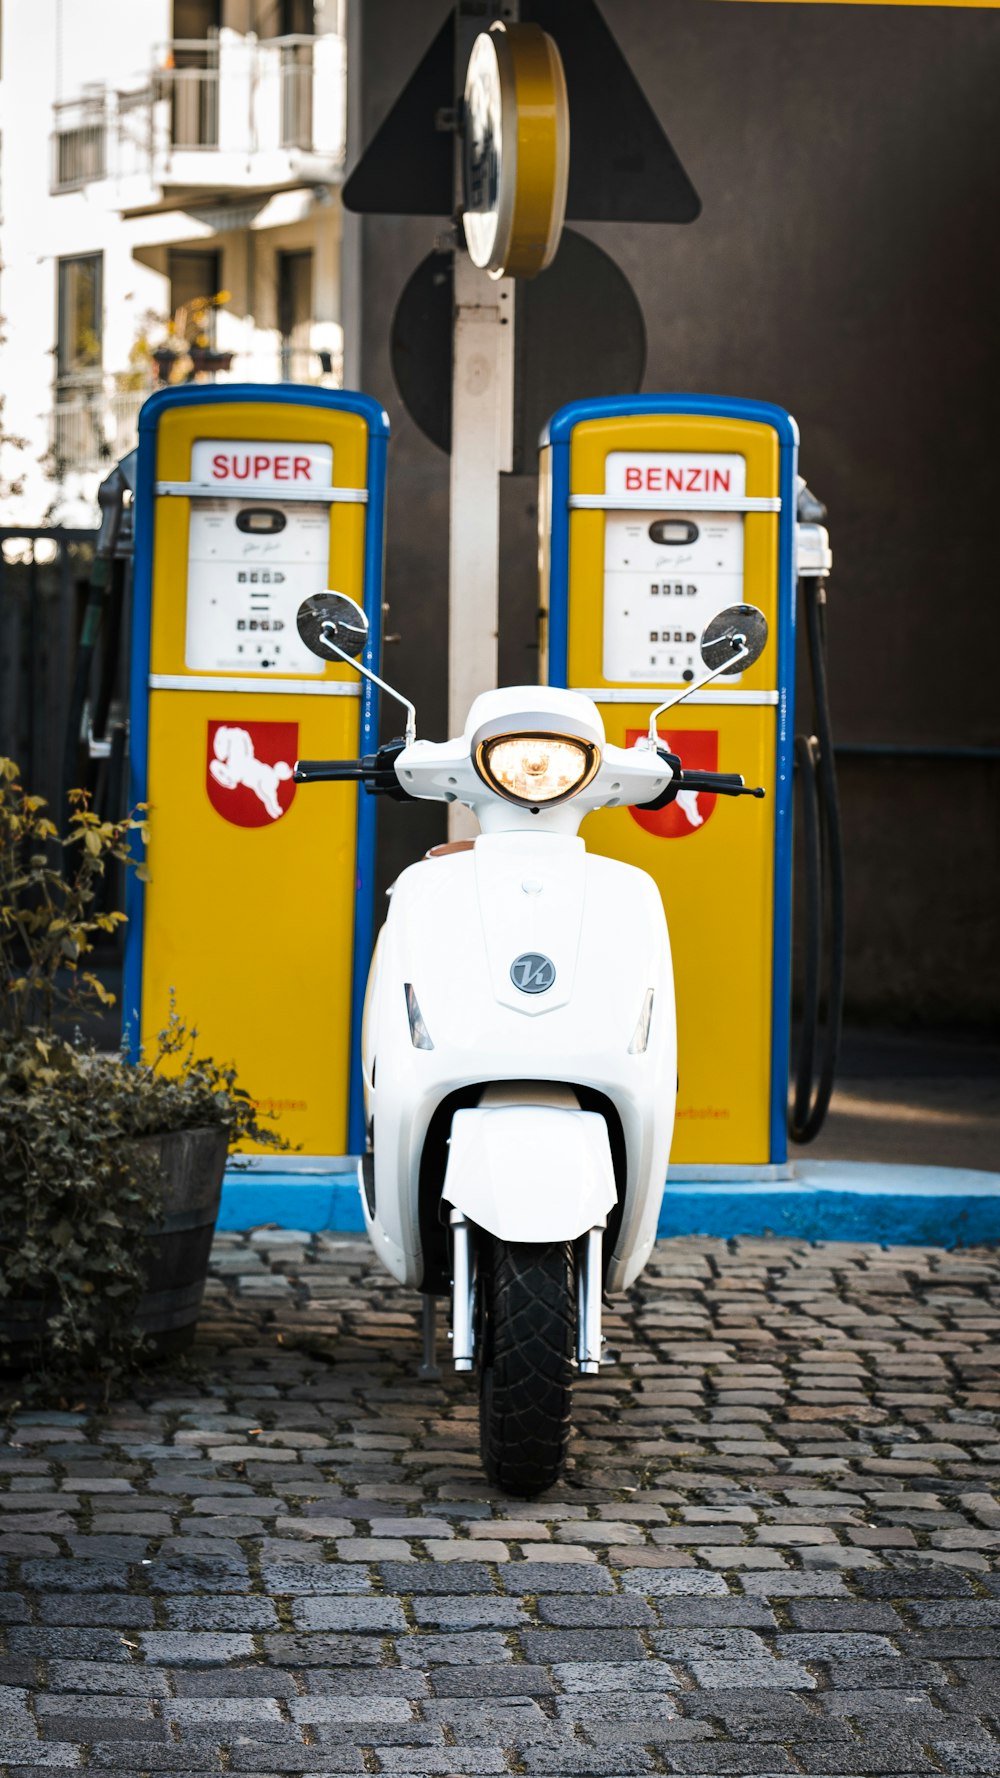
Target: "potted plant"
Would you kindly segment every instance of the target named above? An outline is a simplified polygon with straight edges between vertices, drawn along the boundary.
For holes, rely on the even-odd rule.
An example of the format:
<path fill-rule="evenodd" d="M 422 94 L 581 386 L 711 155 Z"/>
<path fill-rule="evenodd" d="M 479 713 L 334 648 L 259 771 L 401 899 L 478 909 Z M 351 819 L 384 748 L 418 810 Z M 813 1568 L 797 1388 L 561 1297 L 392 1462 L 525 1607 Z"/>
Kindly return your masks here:
<path fill-rule="evenodd" d="M 199 297 L 177 307 L 172 316 L 165 318 L 150 310 L 145 316 L 142 328 L 133 345 L 129 360 L 134 374 L 150 364 L 154 367 L 158 381 L 163 384 L 176 384 L 193 381 L 200 375 L 230 370 L 234 354 L 230 351 L 217 351 L 212 340 L 212 315 L 231 300 L 229 291 L 224 290 L 209 296 Z"/>
<path fill-rule="evenodd" d="M 114 998 L 88 963 L 100 936 L 113 934 L 126 916 L 104 907 L 104 878 L 112 866 L 133 867 L 129 843 L 140 819 L 102 822 L 83 791 L 71 793 L 68 832 L 61 840 L 41 798 L 26 793 L 11 760 L 0 759 L 0 1361 L 56 1380 L 100 1376 L 106 1387 L 140 1355 L 180 1349 L 194 1338 L 229 1143 L 246 1138 L 280 1148 L 288 1144 L 259 1120 L 254 1102 L 231 1068 L 197 1055 L 197 1036 L 173 1010 L 154 1054 L 134 1065 L 83 1040 L 78 1021 Z"/>

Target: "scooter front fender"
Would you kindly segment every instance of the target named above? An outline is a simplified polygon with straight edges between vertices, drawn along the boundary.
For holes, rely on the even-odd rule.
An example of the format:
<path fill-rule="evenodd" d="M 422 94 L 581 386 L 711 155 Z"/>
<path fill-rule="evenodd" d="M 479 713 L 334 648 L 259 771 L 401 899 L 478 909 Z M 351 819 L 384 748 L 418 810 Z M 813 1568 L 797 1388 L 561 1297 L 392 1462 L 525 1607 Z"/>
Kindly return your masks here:
<path fill-rule="evenodd" d="M 600 1115 L 565 1106 L 510 1104 L 459 1110 L 453 1118 L 448 1160 L 442 1196 L 467 1219 L 500 1240 L 523 1243 L 546 1243 L 575 1240 L 591 1228 L 603 1226 L 616 1202 L 615 1178 L 606 1123 Z"/>

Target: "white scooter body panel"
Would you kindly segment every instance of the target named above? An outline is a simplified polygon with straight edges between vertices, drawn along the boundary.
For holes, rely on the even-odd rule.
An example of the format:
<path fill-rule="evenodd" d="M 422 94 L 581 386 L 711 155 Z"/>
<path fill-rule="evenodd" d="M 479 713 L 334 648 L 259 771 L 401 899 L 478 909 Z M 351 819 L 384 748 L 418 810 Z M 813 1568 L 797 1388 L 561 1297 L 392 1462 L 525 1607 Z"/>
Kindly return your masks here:
<path fill-rule="evenodd" d="M 642 1271 L 655 1237 L 673 1127 L 676 1074 L 675 1010 L 669 944 L 662 905 L 652 879 L 630 866 L 589 853 L 575 834 L 520 831 L 480 834 L 473 849 L 419 862 L 398 878 L 375 958 L 366 1011 L 365 1073 L 374 1125 L 376 1213 L 364 1210 L 373 1243 L 390 1271 L 408 1285 L 419 1286 L 423 1276 L 418 1197 L 420 1160 L 432 1114 L 444 1098 L 461 1087 L 499 1082 L 533 1083 L 520 1102 L 537 1103 L 540 1083 L 553 1082 L 553 1104 L 565 1104 L 565 1085 L 589 1087 L 611 1099 L 621 1121 L 626 1163 L 625 1202 L 606 1279 L 608 1289 L 622 1289 Z M 523 992 L 511 977 L 511 966 L 528 952 L 547 957 L 556 969 L 552 985 L 540 993 Z M 416 1048 L 411 1038 L 405 984 L 411 984 L 433 1049 Z M 650 988 L 653 1004 L 646 1049 L 630 1054 Z"/>
<path fill-rule="evenodd" d="M 615 1176 L 605 1117 L 572 1106 L 547 1103 L 495 1102 L 505 1089 L 493 1087 L 486 1105 L 455 1112 L 443 1195 L 447 1203 L 484 1231 L 506 1242 L 543 1243 L 574 1241 L 593 1227 L 603 1228 L 616 1202 Z M 517 1083 L 510 1090 L 514 1096 L 519 1090 Z"/>

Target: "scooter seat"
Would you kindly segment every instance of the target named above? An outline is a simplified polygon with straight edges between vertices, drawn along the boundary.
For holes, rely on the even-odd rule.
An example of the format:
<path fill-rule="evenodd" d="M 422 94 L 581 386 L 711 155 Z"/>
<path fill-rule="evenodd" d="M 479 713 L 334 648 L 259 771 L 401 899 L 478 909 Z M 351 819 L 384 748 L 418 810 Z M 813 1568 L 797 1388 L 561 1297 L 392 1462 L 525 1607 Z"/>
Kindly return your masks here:
<path fill-rule="evenodd" d="M 470 839 L 463 839 L 439 844 L 429 849 L 423 856 L 425 860 L 433 859 L 467 851 L 473 849 L 475 841 Z"/>

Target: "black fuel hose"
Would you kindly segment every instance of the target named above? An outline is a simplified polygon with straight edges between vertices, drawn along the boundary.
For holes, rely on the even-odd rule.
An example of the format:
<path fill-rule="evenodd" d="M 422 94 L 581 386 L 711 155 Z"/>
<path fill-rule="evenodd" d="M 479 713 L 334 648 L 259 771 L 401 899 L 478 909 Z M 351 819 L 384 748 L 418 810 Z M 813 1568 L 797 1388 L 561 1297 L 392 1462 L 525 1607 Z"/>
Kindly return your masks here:
<path fill-rule="evenodd" d="M 112 555 L 109 566 L 110 570 L 104 618 L 105 644 L 99 666 L 99 674 L 93 709 L 92 731 L 96 741 L 105 739 L 122 646 L 124 614 L 128 598 L 131 560 Z"/>
<path fill-rule="evenodd" d="M 77 762 L 94 655 L 101 629 L 121 523 L 126 485 L 117 467 L 101 486 L 98 496 L 102 511 L 102 521 L 91 572 L 64 734 L 62 781 L 63 805 L 74 785 L 78 767 Z"/>
<path fill-rule="evenodd" d="M 800 1048 L 796 1062 L 793 1101 L 789 1117 L 789 1135 L 800 1145 L 813 1140 L 823 1125 L 831 1098 L 841 1036 L 846 953 L 844 870 L 841 820 L 828 697 L 824 617 L 826 593 L 824 576 L 803 576 L 801 584 L 816 734 L 796 736 L 794 753 L 797 781 L 800 787 L 805 868 L 805 977 Z M 824 934 L 828 926 L 828 942 L 824 997 Z"/>

